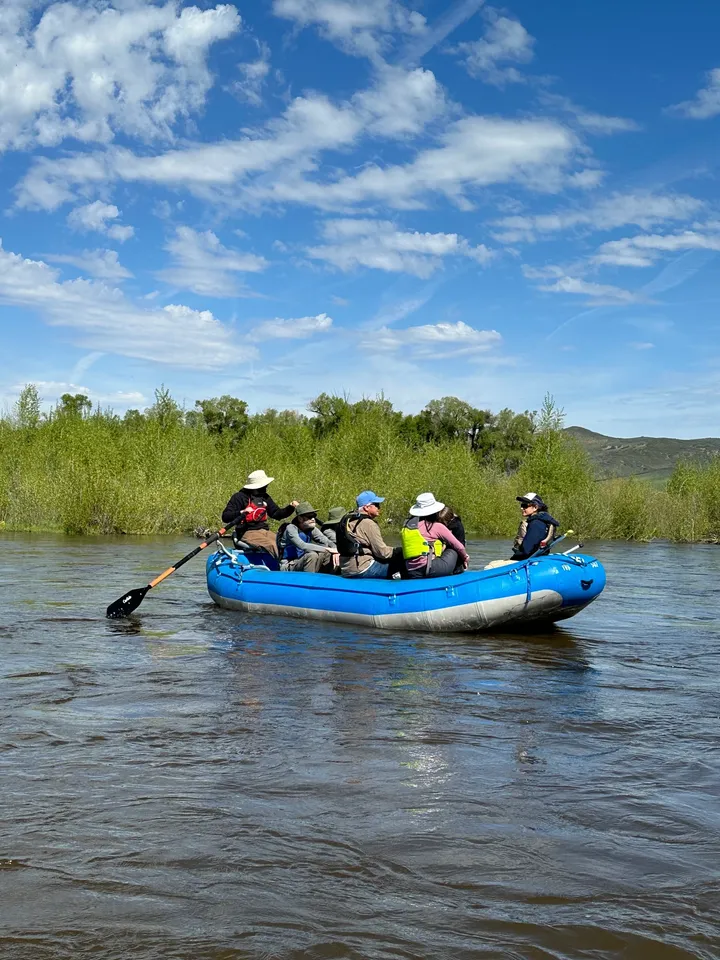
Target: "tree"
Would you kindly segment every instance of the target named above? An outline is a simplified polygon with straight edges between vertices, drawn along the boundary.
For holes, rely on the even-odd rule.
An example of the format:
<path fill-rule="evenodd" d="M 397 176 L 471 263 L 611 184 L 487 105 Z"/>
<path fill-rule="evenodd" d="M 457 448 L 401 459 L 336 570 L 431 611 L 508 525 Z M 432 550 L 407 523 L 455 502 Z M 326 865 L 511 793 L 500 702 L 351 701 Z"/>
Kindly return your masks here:
<path fill-rule="evenodd" d="M 444 441 L 461 440 L 467 443 L 474 452 L 478 447 L 480 434 L 493 419 L 489 411 L 475 408 L 466 402 L 452 396 L 430 401 L 419 416 L 419 430 L 424 430 L 430 439 L 440 442 Z"/>
<path fill-rule="evenodd" d="M 57 410 L 58 415 L 73 417 L 78 417 L 82 418 L 90 413 L 92 407 L 92 403 L 87 395 L 81 394 L 72 395 L 68 393 L 61 395 Z"/>
<path fill-rule="evenodd" d="M 485 462 L 492 463 L 505 472 L 510 473 L 518 469 L 532 448 L 535 441 L 535 415 L 527 411 L 522 414 L 518 414 L 506 407 L 493 417 L 488 429 L 483 431 L 476 449 L 478 454 Z"/>
<path fill-rule="evenodd" d="M 308 410 L 315 415 L 311 421 L 311 427 L 314 435 L 319 438 L 338 431 L 342 425 L 350 420 L 352 415 L 351 406 L 346 398 L 323 393 L 308 403 Z"/>
<path fill-rule="evenodd" d="M 279 411 L 273 408 L 269 408 L 251 417 L 251 422 L 253 426 L 264 426 L 279 434 L 283 435 L 291 430 L 308 425 L 308 418 L 304 415 L 294 410 L 283 410 Z"/>
<path fill-rule="evenodd" d="M 38 425 L 40 418 L 40 398 L 35 384 L 27 384 L 23 389 L 15 405 L 15 418 L 19 427 L 24 428 L 34 428 Z"/>
<path fill-rule="evenodd" d="M 136 409 L 132 408 L 127 410 L 123 418 L 123 424 L 130 428 L 140 428 L 146 421 L 145 416 Z"/>
<path fill-rule="evenodd" d="M 245 432 L 249 423 L 246 401 L 227 395 L 216 398 L 196 401 L 195 405 L 209 433 L 229 436 L 235 441 L 239 440 Z"/>
<path fill-rule="evenodd" d="M 166 429 L 178 426 L 183 421 L 183 412 L 176 402 L 172 397 L 168 388 L 162 385 L 154 391 L 155 403 L 150 407 L 146 409 L 145 414 L 147 418 L 158 423 L 162 429 Z"/>

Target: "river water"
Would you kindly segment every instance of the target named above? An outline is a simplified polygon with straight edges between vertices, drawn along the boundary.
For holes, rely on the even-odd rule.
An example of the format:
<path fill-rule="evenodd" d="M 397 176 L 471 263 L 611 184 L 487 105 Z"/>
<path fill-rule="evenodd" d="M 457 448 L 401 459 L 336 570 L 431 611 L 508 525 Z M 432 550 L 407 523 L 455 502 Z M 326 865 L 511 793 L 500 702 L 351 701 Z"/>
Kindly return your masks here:
<path fill-rule="evenodd" d="M 586 547 L 606 564 L 609 587 L 587 611 L 547 635 L 397 635 L 221 611 L 206 596 L 202 556 L 150 593 L 130 622 L 106 621 L 104 607 L 126 589 L 141 586 L 194 545 L 180 538 L 80 539 L 9 535 L 0 538 L 0 773 L 0 958 L 192 958 L 196 960 L 247 958 L 617 958 L 647 960 L 720 956 L 720 547 L 602 543 Z M 473 543 L 470 551 L 481 562 L 498 555 L 498 543 Z"/>

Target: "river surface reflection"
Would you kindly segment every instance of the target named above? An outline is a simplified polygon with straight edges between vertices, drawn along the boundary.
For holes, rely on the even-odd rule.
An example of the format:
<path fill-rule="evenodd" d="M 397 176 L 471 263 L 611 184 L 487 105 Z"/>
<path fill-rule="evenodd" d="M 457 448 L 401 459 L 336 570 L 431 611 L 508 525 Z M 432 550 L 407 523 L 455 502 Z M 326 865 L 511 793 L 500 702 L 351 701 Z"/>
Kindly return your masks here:
<path fill-rule="evenodd" d="M 647 960 L 720 957 L 720 547 L 602 543 L 585 547 L 605 562 L 609 585 L 600 600 L 561 628 L 544 635 L 408 635 L 245 615 L 216 609 L 205 593 L 203 559 L 196 560 L 150 594 L 129 623 L 106 621 L 103 610 L 124 589 L 141 586 L 193 546 L 187 539 L 99 539 L 6 535 L 0 539 L 2 842 L 0 848 L 0 957 L 5 958 L 335 958 L 616 958 Z M 476 542 L 470 548 L 479 563 L 498 554 L 498 543 Z"/>

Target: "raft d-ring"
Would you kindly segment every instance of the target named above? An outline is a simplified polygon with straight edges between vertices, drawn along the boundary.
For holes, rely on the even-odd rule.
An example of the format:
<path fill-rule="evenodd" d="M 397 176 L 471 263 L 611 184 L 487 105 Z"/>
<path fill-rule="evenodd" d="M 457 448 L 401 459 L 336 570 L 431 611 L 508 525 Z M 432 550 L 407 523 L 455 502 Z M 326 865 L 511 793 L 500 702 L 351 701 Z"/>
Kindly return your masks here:
<path fill-rule="evenodd" d="M 588 590 L 593 583 L 594 581 L 593 579 L 585 580 L 586 579 L 581 579 L 580 583 L 583 590 Z"/>
<path fill-rule="evenodd" d="M 456 595 L 456 590 L 454 585 L 449 585 L 451 586 L 446 587 L 446 595 L 451 598 L 455 597 Z"/>
<path fill-rule="evenodd" d="M 388 600 L 390 605 L 396 605 L 397 601 L 397 595 L 393 594 L 392 595 L 388 595 Z"/>

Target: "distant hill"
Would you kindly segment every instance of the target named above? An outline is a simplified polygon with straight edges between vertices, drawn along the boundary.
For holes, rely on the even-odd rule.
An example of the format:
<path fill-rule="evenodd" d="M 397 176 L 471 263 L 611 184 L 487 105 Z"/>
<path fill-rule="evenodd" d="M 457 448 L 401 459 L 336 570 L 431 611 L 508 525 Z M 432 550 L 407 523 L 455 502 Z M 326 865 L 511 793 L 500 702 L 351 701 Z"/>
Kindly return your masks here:
<path fill-rule="evenodd" d="M 637 475 L 653 481 L 664 481 L 669 477 L 676 463 L 683 458 L 698 461 L 707 461 L 715 454 L 720 454 L 720 438 L 707 438 L 688 440 L 649 437 L 619 438 L 604 435 L 576 426 L 570 426 L 564 431 L 576 438 L 587 452 L 595 466 L 598 477 L 626 476 Z"/>

